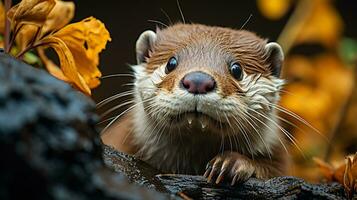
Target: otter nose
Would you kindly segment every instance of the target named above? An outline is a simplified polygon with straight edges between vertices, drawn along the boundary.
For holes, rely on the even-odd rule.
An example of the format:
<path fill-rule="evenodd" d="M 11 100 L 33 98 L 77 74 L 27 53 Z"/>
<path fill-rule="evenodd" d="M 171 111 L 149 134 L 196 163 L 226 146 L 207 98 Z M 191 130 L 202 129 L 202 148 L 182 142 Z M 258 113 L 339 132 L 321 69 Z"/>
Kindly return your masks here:
<path fill-rule="evenodd" d="M 181 82 L 182 82 L 182 86 L 189 92 L 195 94 L 205 94 L 214 90 L 216 86 L 215 80 L 209 75 L 205 73 L 201 72 L 191 72 L 184 77 Z"/>

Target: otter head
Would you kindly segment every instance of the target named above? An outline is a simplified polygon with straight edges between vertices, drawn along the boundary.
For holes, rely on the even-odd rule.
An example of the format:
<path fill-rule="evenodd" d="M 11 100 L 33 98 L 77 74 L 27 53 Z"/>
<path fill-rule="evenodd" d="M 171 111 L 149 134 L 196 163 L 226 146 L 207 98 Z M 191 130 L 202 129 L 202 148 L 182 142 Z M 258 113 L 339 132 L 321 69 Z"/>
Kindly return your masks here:
<path fill-rule="evenodd" d="M 135 76 L 135 90 L 137 102 L 142 102 L 142 108 L 145 112 L 146 119 L 153 124 L 158 124 L 157 129 L 162 128 L 170 129 L 173 133 L 185 130 L 195 130 L 195 132 L 211 132 L 215 134 L 230 134 L 239 137 L 264 138 L 257 129 L 267 128 L 262 124 L 267 124 L 274 112 L 274 108 L 279 98 L 279 91 L 283 83 L 279 77 L 283 60 L 282 48 L 276 43 L 269 43 L 252 33 L 247 31 L 225 28 L 191 24 L 177 24 L 156 32 L 148 31 L 141 34 L 136 44 L 137 66 L 134 66 Z"/>

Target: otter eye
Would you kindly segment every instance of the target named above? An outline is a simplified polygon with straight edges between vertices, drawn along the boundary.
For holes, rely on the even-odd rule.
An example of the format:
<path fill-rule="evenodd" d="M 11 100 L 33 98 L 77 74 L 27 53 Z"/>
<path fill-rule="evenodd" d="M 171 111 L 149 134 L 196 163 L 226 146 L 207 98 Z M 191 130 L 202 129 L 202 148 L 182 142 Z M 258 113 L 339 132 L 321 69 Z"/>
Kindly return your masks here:
<path fill-rule="evenodd" d="M 177 67 L 178 63 L 176 58 L 175 57 L 171 57 L 168 61 L 167 66 L 166 64 L 165 72 L 168 73 L 172 71 Z"/>
<path fill-rule="evenodd" d="M 243 73 L 242 68 L 239 63 L 232 63 L 230 69 L 231 73 L 235 79 L 240 80 L 238 81 L 242 80 L 243 76 Z"/>

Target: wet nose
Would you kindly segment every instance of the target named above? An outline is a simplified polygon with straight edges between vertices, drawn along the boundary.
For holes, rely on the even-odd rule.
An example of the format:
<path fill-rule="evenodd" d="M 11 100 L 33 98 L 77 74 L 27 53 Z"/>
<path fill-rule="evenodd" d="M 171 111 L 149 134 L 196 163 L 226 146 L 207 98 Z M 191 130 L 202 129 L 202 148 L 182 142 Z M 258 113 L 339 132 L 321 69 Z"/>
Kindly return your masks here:
<path fill-rule="evenodd" d="M 182 86 L 189 92 L 195 94 L 205 94 L 214 90 L 216 86 L 215 80 L 209 75 L 205 73 L 201 72 L 191 72 L 184 77 L 181 82 L 182 82 Z"/>

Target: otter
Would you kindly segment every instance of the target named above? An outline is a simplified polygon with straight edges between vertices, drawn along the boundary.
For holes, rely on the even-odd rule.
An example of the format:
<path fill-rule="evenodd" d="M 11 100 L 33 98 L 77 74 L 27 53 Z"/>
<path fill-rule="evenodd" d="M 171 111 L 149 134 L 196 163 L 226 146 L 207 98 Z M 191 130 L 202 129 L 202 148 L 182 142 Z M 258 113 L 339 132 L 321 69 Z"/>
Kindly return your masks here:
<path fill-rule="evenodd" d="M 178 173 L 204 175 L 208 182 L 219 184 L 223 182 L 227 182 L 233 185 L 246 180 L 251 177 L 265 179 L 285 174 L 288 160 L 283 136 L 279 128 L 276 105 L 279 100 L 279 93 L 285 81 L 279 77 L 284 58 L 282 48 L 276 42 L 269 42 L 252 32 L 221 27 L 196 24 L 187 24 L 177 23 L 166 28 L 153 31 L 149 30 L 142 33 L 136 43 L 136 51 L 137 65 L 132 66 L 135 78 L 133 89 L 133 104 L 127 113 L 102 134 L 103 143 L 111 146 L 120 151 L 131 154 L 155 167 L 165 173 Z"/>

